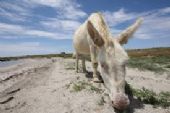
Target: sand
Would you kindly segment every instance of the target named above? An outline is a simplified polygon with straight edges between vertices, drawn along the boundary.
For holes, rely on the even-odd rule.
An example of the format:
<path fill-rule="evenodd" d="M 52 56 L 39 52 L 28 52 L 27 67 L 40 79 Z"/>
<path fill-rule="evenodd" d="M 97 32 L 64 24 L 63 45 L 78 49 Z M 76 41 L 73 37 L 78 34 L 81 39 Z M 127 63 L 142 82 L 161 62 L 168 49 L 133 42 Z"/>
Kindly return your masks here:
<path fill-rule="evenodd" d="M 111 105 L 110 100 L 106 97 L 108 96 L 104 96 L 103 97 L 104 93 L 99 93 L 85 89 L 77 92 L 73 90 L 72 86 L 80 81 L 83 81 L 91 84 L 105 91 L 106 91 L 102 83 L 92 83 L 90 76 L 89 77 L 86 73 L 86 77 L 84 73 L 76 73 L 73 69 L 74 59 L 53 58 L 51 59 L 24 59 L 18 64 L 2 68 L 0 68 L 0 113 L 114 113 L 116 112 Z M 161 91 L 170 91 L 170 80 L 168 80 L 166 74 L 156 74 L 152 72 L 146 71 L 140 71 L 137 69 L 131 68 L 127 68 L 127 74 L 126 78 L 127 82 L 135 88 L 140 88 L 144 87 L 152 90 L 158 93 Z M 127 112 L 134 113 L 170 113 L 170 108 L 166 108 L 166 109 L 159 107 L 154 108 L 153 106 L 148 104 L 144 104 L 135 99 L 131 102 L 132 104 Z M 90 62 L 87 62 L 87 68 L 90 72 L 92 69 Z M 104 103 L 100 105 L 101 98 L 104 98 Z"/>

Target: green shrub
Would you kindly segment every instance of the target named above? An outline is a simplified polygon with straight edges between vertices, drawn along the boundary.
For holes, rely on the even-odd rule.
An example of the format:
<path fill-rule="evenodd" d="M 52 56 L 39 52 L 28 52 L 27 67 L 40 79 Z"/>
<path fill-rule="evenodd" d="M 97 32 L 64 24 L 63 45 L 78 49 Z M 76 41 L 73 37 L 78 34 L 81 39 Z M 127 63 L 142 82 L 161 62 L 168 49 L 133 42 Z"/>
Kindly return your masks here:
<path fill-rule="evenodd" d="M 155 105 L 157 101 L 156 98 L 156 93 L 154 93 L 154 92 L 144 88 L 141 89 L 143 90 L 139 89 L 133 89 L 133 93 L 138 99 L 147 104 L 150 104 Z"/>
<path fill-rule="evenodd" d="M 102 91 L 102 89 L 96 87 L 90 84 L 89 86 L 91 91 L 98 93 L 101 93 Z"/>
<path fill-rule="evenodd" d="M 165 68 L 170 68 L 170 64 L 168 65 L 166 65 Z"/>
<path fill-rule="evenodd" d="M 158 94 L 157 94 L 154 92 L 150 90 L 144 88 L 140 89 L 136 89 L 132 88 L 129 84 L 126 84 L 126 93 L 134 96 L 142 102 L 146 104 L 150 104 L 155 106 L 153 107 L 160 106 L 165 108 L 170 106 L 170 92 L 161 92 Z"/>
<path fill-rule="evenodd" d="M 85 84 L 86 86 L 86 83 L 84 82 L 79 82 L 76 84 L 75 82 L 73 85 L 73 91 L 78 92 L 86 88 Z"/>
<path fill-rule="evenodd" d="M 88 89 L 90 91 L 98 93 L 101 93 L 103 90 L 92 85 L 92 84 L 82 81 L 80 81 L 76 83 L 73 83 L 73 88 L 72 86 L 73 90 L 73 91 L 78 92 L 83 90 L 84 89 Z"/>
<path fill-rule="evenodd" d="M 170 57 L 166 57 L 166 59 L 164 56 L 162 60 L 161 58 L 163 57 L 149 57 L 150 58 L 146 57 L 141 57 L 143 58 L 130 58 L 129 63 L 128 61 L 128 66 L 133 68 L 137 68 L 141 70 L 147 70 L 159 73 L 164 72 L 165 70 L 162 65 L 166 62 L 167 63 L 168 61 L 170 62 L 169 60 L 166 60 Z"/>

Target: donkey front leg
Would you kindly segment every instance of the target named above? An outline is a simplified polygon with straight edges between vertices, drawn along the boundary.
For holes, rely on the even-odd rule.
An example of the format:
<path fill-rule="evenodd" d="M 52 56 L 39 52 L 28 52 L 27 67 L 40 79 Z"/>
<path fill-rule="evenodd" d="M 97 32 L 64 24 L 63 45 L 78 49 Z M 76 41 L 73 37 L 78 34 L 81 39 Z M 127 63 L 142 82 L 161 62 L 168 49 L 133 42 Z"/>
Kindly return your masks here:
<path fill-rule="evenodd" d="M 93 81 L 96 82 L 100 82 L 100 81 L 97 75 L 97 71 L 98 63 L 96 57 L 97 57 L 96 48 L 94 46 L 90 46 L 90 51 L 91 59 L 93 70 Z"/>
<path fill-rule="evenodd" d="M 78 53 L 76 53 L 75 66 L 75 70 L 78 74 L 78 70 L 79 66 L 78 68 L 79 61 L 79 57 Z"/>
<path fill-rule="evenodd" d="M 82 63 L 83 73 L 84 73 L 88 72 L 86 71 L 85 58 L 82 58 Z"/>

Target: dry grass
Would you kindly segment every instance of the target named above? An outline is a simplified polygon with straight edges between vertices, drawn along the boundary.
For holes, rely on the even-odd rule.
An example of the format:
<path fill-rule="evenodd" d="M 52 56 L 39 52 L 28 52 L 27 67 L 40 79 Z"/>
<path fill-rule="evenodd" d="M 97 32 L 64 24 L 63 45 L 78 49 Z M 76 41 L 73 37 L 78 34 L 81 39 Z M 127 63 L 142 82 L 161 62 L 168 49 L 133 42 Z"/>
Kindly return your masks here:
<path fill-rule="evenodd" d="M 160 73 L 168 71 L 170 68 L 170 48 L 153 48 L 149 49 L 139 49 L 131 50 L 127 50 L 128 52 L 129 57 L 130 55 L 130 59 L 128 65 L 129 66 L 135 68 L 137 68 L 143 70 L 149 70 L 154 72 L 158 72 Z"/>
<path fill-rule="evenodd" d="M 151 57 L 155 56 L 153 57 L 158 56 L 170 56 L 170 47 L 166 47 L 168 48 L 155 48 L 143 49 L 139 49 L 127 50 L 129 56 L 132 57 Z"/>

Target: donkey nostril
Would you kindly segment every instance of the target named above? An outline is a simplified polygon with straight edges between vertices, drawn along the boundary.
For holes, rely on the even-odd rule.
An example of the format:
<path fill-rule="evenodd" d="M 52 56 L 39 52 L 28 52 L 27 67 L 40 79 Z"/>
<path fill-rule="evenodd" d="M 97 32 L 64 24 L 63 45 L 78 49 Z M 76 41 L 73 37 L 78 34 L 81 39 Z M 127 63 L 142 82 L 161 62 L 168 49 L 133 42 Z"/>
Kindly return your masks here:
<path fill-rule="evenodd" d="M 119 110 L 123 110 L 127 108 L 129 104 L 128 104 L 125 102 L 112 102 L 114 108 L 118 109 Z"/>
<path fill-rule="evenodd" d="M 112 101 L 113 108 L 114 106 L 116 109 L 123 110 L 127 108 L 129 104 L 129 100 L 127 96 L 123 94 L 116 94 L 114 101 Z"/>

